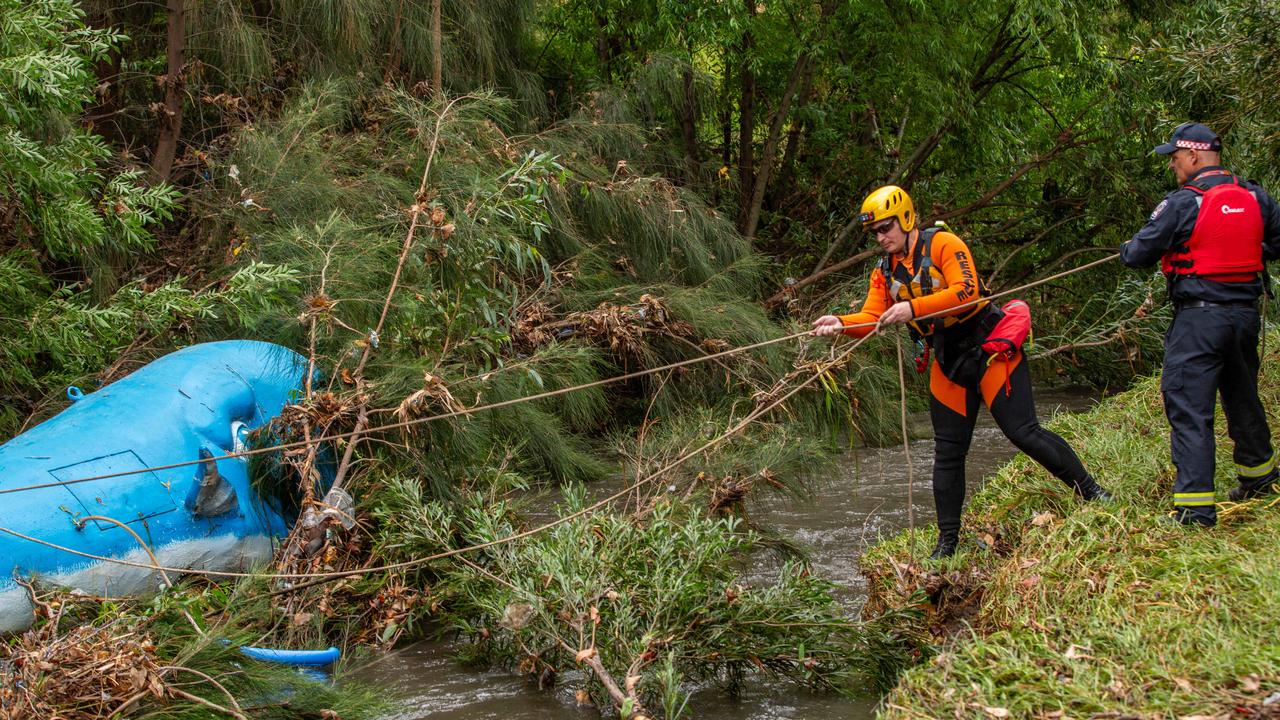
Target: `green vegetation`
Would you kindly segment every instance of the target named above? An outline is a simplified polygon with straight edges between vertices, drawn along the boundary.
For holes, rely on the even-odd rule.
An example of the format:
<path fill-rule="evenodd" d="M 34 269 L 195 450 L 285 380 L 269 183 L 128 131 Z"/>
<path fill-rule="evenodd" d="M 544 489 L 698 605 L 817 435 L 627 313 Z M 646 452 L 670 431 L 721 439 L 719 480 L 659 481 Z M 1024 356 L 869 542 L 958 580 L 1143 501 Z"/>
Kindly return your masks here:
<path fill-rule="evenodd" d="M 994 289 L 1007 289 L 1108 253 L 1140 223 L 1170 182 L 1148 150 L 1177 120 L 1206 119 L 1224 134 L 1233 168 L 1276 186 L 1279 16 L 1267 0 L 1068 2 L 711 1 L 210 0 L 196 3 L 0 0 L 0 417 L 5 438 L 61 409 L 66 384 L 102 385 L 185 343 L 236 337 L 272 340 L 310 357 L 322 378 L 258 443 L 356 431 L 360 437 L 324 452 L 256 460 L 256 485 L 301 506 L 315 501 L 314 466 L 328 457 L 357 502 L 357 528 L 327 527 L 284 544 L 273 566 L 298 571 L 350 570 L 459 547 L 530 527 L 528 497 L 548 490 L 576 509 L 605 482 L 650 476 L 810 377 L 819 379 L 742 434 L 663 472 L 634 495 L 532 538 L 405 570 L 292 588 L 258 582 L 179 586 L 156 602 L 100 604 L 96 627 L 151 633 L 154 663 L 192 660 L 243 700 L 255 693 L 210 642 L 239 633 L 269 642 L 381 649 L 445 626 L 466 638 L 471 656 L 538 675 L 586 664 L 582 692 L 627 713 L 678 715 L 684 679 L 738 683 L 759 672 L 807 687 L 882 688 L 921 646 L 910 606 L 869 625 L 845 618 L 799 559 L 765 587 L 745 587 L 737 577 L 743 555 L 787 540 L 763 540 L 744 510 L 765 492 L 797 495 L 837 448 L 897 438 L 896 365 L 891 343 L 874 339 L 844 367 L 819 374 L 828 346 L 799 339 L 619 383 L 396 431 L 368 428 L 528 396 L 782 337 L 863 297 L 868 272 L 851 207 L 873 185 L 896 181 L 914 192 L 926 220 L 946 219 L 969 241 Z M 1163 281 L 1112 266 L 1032 291 L 1041 368 L 1056 375 L 1121 388 L 1159 363 Z M 1002 548 L 1031 507 L 1064 515 L 1063 500 L 1038 479 L 1017 483 L 1013 516 L 985 518 Z M 1121 527 L 1145 527 L 1124 505 L 1116 516 L 1092 511 L 1036 526 L 1033 535 L 1069 534 L 1077 521 L 1120 545 Z M 187 697 L 141 697 L 141 712 L 198 715 L 208 709 Z M 168 630 L 176 605 L 217 629 L 207 641 Z M 8 654 L 71 630 L 67 617 L 3 646 Z M 1086 459 L 1099 466 L 1139 468 L 1107 457 L 1101 434 Z M 983 615 L 1010 626 L 1032 612 L 1012 606 Z M 182 687 L 220 705 L 224 696 L 207 683 Z M 1124 490 L 1150 480 L 1102 475 Z M 1153 402 L 1148 384 L 1126 402 Z"/>
<path fill-rule="evenodd" d="M 904 571 L 909 551 L 905 534 L 882 543 L 863 558 L 872 586 L 872 609 L 908 606 L 925 610 L 919 621 L 899 627 L 921 647 L 925 661 L 905 674 L 886 700 L 884 717 L 901 718 L 946 715 L 1005 717 L 1071 717 L 1105 714 L 1220 717 L 1237 713 L 1260 713 L 1280 678 L 1280 653 L 1273 638 L 1280 628 L 1271 609 L 1280 603 L 1280 564 L 1270 540 L 1280 528 L 1280 512 L 1271 496 L 1236 505 L 1220 503 L 1218 528 L 1202 531 L 1160 522 L 1171 508 L 1172 469 L 1157 378 L 1148 378 L 1089 412 L 1056 419 L 1053 424 L 1118 496 L 1115 506 L 1084 506 L 1062 493 L 1056 480 L 1022 456 L 1001 470 L 970 500 L 960 554 L 940 564 L 926 563 Z M 1219 498 L 1236 482 L 1222 414 L 1217 415 Z M 1273 411 L 1280 406 L 1280 373 L 1275 352 L 1268 353 L 1260 383 L 1264 405 Z M 933 528 L 917 533 L 915 557 L 925 557 Z M 1272 349 L 1280 336 L 1272 332 L 1267 343 Z"/>
<path fill-rule="evenodd" d="M 830 584 L 792 563 L 783 566 L 775 583 L 761 588 L 742 585 L 735 566 L 761 539 L 732 516 L 706 517 L 702 507 L 679 501 L 678 496 L 659 499 L 636 518 L 609 514 L 582 517 L 521 543 L 494 548 L 480 556 L 482 564 L 439 561 L 435 591 L 450 609 L 447 620 L 474 642 L 475 659 L 514 665 L 531 674 L 554 673 L 579 661 L 623 691 L 612 699 L 601 687 L 596 703 L 661 709 L 666 716 L 677 716 L 687 697 L 681 681 L 698 680 L 734 684 L 756 671 L 817 688 L 840 689 L 890 676 L 901 662 L 890 638 L 850 620 L 832 598 Z M 375 513 L 389 525 L 386 538 L 409 557 L 428 555 L 463 543 L 486 543 L 514 532 L 511 509 L 478 496 L 469 498 L 466 515 L 476 519 L 472 527 L 461 527 L 449 508 L 439 503 L 384 505 Z M 563 515 L 583 509 L 587 498 L 581 488 L 569 488 L 558 511 Z M 400 497 L 414 493 L 418 485 L 401 481 Z"/>

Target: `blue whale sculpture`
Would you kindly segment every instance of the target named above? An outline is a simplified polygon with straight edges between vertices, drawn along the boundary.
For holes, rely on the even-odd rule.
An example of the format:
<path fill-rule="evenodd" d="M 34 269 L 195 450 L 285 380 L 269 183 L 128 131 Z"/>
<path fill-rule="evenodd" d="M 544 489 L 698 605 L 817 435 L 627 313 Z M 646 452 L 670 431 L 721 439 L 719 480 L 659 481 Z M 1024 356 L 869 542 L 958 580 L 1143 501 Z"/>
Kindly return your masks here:
<path fill-rule="evenodd" d="M 240 570 L 270 560 L 275 539 L 287 532 L 289 522 L 277 501 L 261 498 L 249 485 L 248 459 L 209 460 L 243 448 L 248 432 L 265 424 L 300 392 L 307 368 L 305 358 L 279 345 L 252 341 L 225 341 L 194 345 L 167 355 L 102 389 L 85 395 L 73 388 L 67 393 L 75 402 L 59 414 L 0 446 L 0 490 L 63 482 L 93 476 L 143 470 L 115 477 L 0 494 L 0 527 L 81 552 L 146 564 L 151 561 L 146 549 L 117 522 L 137 533 L 164 566 L 212 570 Z M 156 591 L 163 580 L 155 571 L 89 559 L 0 531 L 0 633 L 29 627 L 34 618 L 26 591 L 14 578 L 25 576 L 103 596 L 138 595 Z M 201 459 L 205 462 L 167 470 L 142 469 Z M 87 519 L 96 515 L 116 521 Z"/>

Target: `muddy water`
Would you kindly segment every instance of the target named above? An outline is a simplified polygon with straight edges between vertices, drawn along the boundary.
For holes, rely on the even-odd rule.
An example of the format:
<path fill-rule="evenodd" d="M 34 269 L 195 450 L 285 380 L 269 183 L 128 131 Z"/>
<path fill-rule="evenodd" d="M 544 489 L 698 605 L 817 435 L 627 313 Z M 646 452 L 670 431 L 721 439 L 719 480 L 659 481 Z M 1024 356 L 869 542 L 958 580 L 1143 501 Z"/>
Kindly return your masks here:
<path fill-rule="evenodd" d="M 858 571 L 857 559 L 862 550 L 884 536 L 908 527 L 908 480 L 903 447 L 868 448 L 850 452 L 834 473 L 813 483 L 813 496 L 809 501 L 768 500 L 752 508 L 752 520 L 806 547 L 815 571 L 838 584 L 837 597 L 855 616 L 865 598 L 865 583 Z M 461 668 L 452 658 L 453 649 L 448 642 L 426 642 L 410 646 L 357 673 L 358 678 L 405 700 L 401 709 L 383 720 L 468 719 L 495 718 L 511 720 L 600 718 L 596 709 L 575 707 L 573 692 L 576 678 L 572 673 L 563 673 L 555 690 L 546 692 L 505 670 L 478 671 Z M 714 687 L 693 692 L 686 717 L 743 720 L 778 720 L 794 718 L 854 720 L 873 717 L 876 699 L 853 699 L 816 694 L 767 683 L 748 683 L 735 698 Z M 980 419 L 965 469 L 971 493 L 983 477 L 1009 460 L 1016 452 L 984 412 Z M 917 525 L 934 520 L 930 482 L 932 440 L 916 440 L 910 444 L 913 504 Z M 1060 391 L 1041 393 L 1036 399 L 1042 421 L 1058 413 L 1085 410 L 1097 399 L 1086 392 Z M 763 553 L 747 571 L 748 579 L 764 580 L 777 571 L 777 559 Z M 927 413 L 911 418 L 913 428 L 928 428 Z"/>

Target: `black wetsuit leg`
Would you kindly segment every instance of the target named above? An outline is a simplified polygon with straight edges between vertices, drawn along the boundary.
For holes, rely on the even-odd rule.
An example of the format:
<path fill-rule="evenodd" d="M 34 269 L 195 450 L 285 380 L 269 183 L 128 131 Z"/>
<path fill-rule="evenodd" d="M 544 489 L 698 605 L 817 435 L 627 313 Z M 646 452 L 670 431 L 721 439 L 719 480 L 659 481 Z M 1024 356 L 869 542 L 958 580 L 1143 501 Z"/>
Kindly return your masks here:
<path fill-rule="evenodd" d="M 1038 420 L 1027 362 L 1024 356 L 1009 377 L 1008 393 L 1001 389 L 992 400 L 990 411 L 998 426 L 1014 445 L 1076 491 L 1092 486 L 1093 482 L 1076 453 L 1062 437 L 1044 428 Z"/>
<path fill-rule="evenodd" d="M 930 402 L 930 413 L 935 439 L 935 454 L 933 466 L 933 491 L 940 535 L 953 535 L 958 534 L 965 495 L 965 458 L 971 443 L 980 397 L 977 392 L 971 390 L 966 393 L 966 415 L 958 414 L 931 395 Z"/>

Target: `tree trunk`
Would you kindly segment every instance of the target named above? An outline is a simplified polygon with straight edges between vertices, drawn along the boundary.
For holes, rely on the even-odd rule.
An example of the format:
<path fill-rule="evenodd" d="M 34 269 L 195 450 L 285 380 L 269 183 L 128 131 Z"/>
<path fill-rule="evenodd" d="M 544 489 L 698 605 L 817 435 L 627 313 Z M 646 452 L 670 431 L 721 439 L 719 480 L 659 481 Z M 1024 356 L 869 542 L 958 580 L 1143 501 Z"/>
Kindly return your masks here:
<path fill-rule="evenodd" d="M 795 93 L 809 66 L 810 56 L 808 51 L 803 51 L 798 57 L 790 77 L 779 101 L 779 105 L 771 120 L 769 134 L 761 154 L 759 166 L 752 184 L 750 201 L 743 209 L 743 220 L 739 228 L 747 238 L 753 238 L 757 229 L 761 207 L 769 179 L 774 155 L 781 138 L 782 128 L 788 118 Z M 806 42 L 807 47 L 818 44 L 828 25 L 827 21 L 834 12 L 837 4 L 834 0 L 822 0 L 818 23 L 818 37 Z"/>
<path fill-rule="evenodd" d="M 781 98 L 779 106 L 771 119 L 769 134 L 760 156 L 760 161 L 745 218 L 741 231 L 748 239 L 753 238 L 758 225 L 759 217 L 772 166 L 772 160 L 781 138 L 782 127 L 788 115 L 796 89 L 809 62 L 809 55 L 803 52 L 798 59 Z"/>
<path fill-rule="evenodd" d="M 738 225 L 740 229 L 745 227 L 755 175 L 754 162 L 755 101 L 756 92 L 755 77 L 750 66 L 750 58 L 754 45 L 754 39 L 750 27 L 750 19 L 756 16 L 756 0 L 744 0 L 748 13 L 748 27 L 744 32 L 741 47 L 739 119 L 739 212 Z"/>
<path fill-rule="evenodd" d="M 886 184 L 897 184 L 909 190 L 914 181 L 916 173 L 924 165 L 950 129 L 951 121 L 946 119 L 936 131 L 916 146 L 912 153 L 902 161 L 888 180 Z"/>
<path fill-rule="evenodd" d="M 810 126 L 806 119 L 792 124 L 788 131 L 786 144 L 782 161 L 779 168 L 778 180 L 770 205 L 772 209 L 781 205 L 783 198 L 790 194 L 794 182 L 795 170 L 799 148 Z M 810 102 L 812 95 L 812 80 L 816 63 L 809 63 L 805 70 L 796 106 L 798 111 Z"/>
<path fill-rule="evenodd" d="M 430 33 L 431 37 L 432 67 L 432 94 L 438 98 L 443 96 L 442 72 L 442 40 L 441 7 L 442 0 L 432 0 L 432 9 Z"/>
<path fill-rule="evenodd" d="M 683 71 L 683 104 L 677 113 L 680 121 L 685 154 L 686 170 L 686 184 L 691 185 L 696 182 L 700 160 L 696 129 L 697 111 L 694 93 L 694 72 L 691 64 Z"/>
<path fill-rule="evenodd" d="M 722 201 L 723 191 L 732 162 L 732 143 L 733 139 L 732 122 L 732 109 L 731 90 L 733 86 L 732 67 L 729 61 L 729 55 L 726 51 L 723 56 L 725 70 L 723 74 L 721 91 L 719 96 L 720 150 L 721 165 L 717 173 L 717 181 L 713 183 L 713 205 L 719 207 Z"/>
<path fill-rule="evenodd" d="M 732 162 L 732 102 L 729 97 L 732 85 L 732 74 L 727 61 L 728 57 L 726 52 L 725 70 L 721 95 L 720 121 L 721 129 L 721 143 L 720 152 L 723 167 L 728 168 Z"/>
<path fill-rule="evenodd" d="M 161 127 L 152 163 L 153 177 L 160 182 L 166 182 L 170 177 L 180 135 L 182 120 L 184 82 L 182 76 L 184 67 L 185 39 L 185 23 L 184 0 L 168 0 L 167 41 L 167 72 L 164 79 L 165 97 Z"/>
<path fill-rule="evenodd" d="M 880 251 L 878 246 L 860 252 L 848 258 L 812 274 L 768 298 L 763 303 L 766 308 L 771 308 L 795 294 L 802 288 L 815 282 L 831 274 L 852 266 L 874 255 Z"/>
<path fill-rule="evenodd" d="M 607 32 L 608 20 L 606 16 L 598 14 L 596 16 L 597 27 L 596 52 L 600 75 L 608 85 L 612 83 L 610 45 L 610 39 Z"/>
<path fill-rule="evenodd" d="M 120 111 L 117 87 L 121 76 L 122 56 L 118 51 L 112 50 L 95 63 L 95 75 L 98 81 L 97 102 L 85 112 L 84 119 L 94 132 L 103 136 L 115 144 L 124 144 L 125 137 L 116 118 Z M 110 27 L 106 23 L 97 27 Z"/>
<path fill-rule="evenodd" d="M 120 113 L 118 85 L 121 79 L 122 55 L 118 47 L 110 50 L 95 62 L 94 71 L 97 82 L 94 102 L 85 112 L 82 117 L 82 122 L 94 132 L 107 138 L 114 145 L 124 145 L 126 141 L 117 118 Z M 101 8 L 87 16 L 87 24 L 95 28 L 111 28 L 119 25 L 111 8 Z"/>

